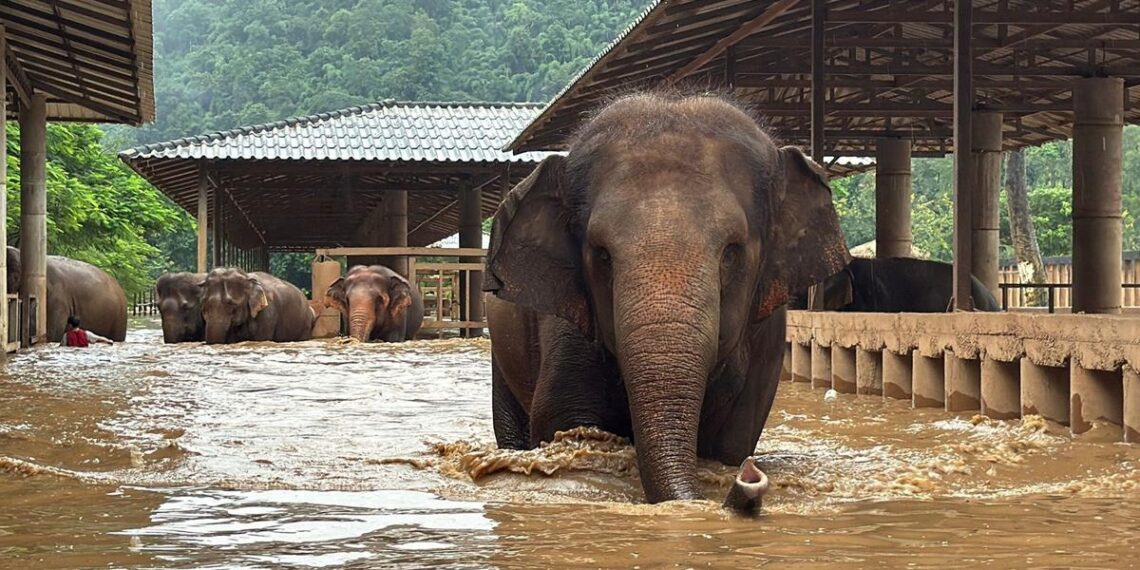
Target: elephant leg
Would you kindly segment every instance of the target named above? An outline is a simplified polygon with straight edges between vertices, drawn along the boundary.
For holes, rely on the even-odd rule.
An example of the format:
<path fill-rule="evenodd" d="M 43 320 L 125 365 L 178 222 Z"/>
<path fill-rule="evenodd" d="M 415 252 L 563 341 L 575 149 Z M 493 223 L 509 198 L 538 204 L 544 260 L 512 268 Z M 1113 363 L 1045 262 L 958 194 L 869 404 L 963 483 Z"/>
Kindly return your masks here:
<path fill-rule="evenodd" d="M 542 362 L 530 410 L 530 442 L 532 446 L 553 440 L 555 432 L 586 426 L 597 427 L 617 435 L 630 437 L 632 433 L 627 396 L 614 359 L 608 359 L 602 346 L 586 338 L 574 324 L 560 318 L 552 317 L 543 322 L 540 334 L 542 339 Z"/>
<path fill-rule="evenodd" d="M 527 414 L 523 407 L 511 392 L 503 375 L 496 362 L 495 356 L 492 354 L 492 405 L 493 425 L 497 444 L 500 449 L 515 449 L 522 450 L 530 448 L 529 427 L 530 422 Z"/>

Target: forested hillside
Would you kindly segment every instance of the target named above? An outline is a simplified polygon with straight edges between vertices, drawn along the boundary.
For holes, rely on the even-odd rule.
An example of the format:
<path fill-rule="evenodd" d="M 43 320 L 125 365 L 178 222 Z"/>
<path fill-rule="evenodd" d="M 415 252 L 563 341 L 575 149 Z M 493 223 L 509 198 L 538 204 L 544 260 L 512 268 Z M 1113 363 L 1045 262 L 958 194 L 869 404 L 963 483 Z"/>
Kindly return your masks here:
<path fill-rule="evenodd" d="M 154 0 L 156 122 L 139 129 L 58 124 L 50 128 L 49 171 L 49 251 L 91 261 L 111 270 L 130 291 L 145 288 L 156 271 L 193 266 L 193 221 L 118 161 L 114 154 L 120 148 L 382 100 L 547 101 L 649 4 L 644 0 Z M 1027 154 L 1028 192 L 1043 255 L 1067 255 L 1071 247 L 1071 146 L 1063 142 L 1032 149 Z M 917 159 L 913 165 L 915 245 L 941 260 L 951 257 L 952 167 L 949 159 Z M 874 239 L 874 173 L 833 181 L 835 199 L 850 246 Z M 1140 129 L 1128 128 L 1125 145 L 1125 249 L 1140 249 Z M 18 148 L 14 123 L 9 126 L 9 239 L 14 244 L 18 235 Z M 300 283 L 307 281 L 305 260 L 275 255 L 273 268 Z M 1003 256 L 1008 257 L 1009 236 L 1003 207 Z"/>

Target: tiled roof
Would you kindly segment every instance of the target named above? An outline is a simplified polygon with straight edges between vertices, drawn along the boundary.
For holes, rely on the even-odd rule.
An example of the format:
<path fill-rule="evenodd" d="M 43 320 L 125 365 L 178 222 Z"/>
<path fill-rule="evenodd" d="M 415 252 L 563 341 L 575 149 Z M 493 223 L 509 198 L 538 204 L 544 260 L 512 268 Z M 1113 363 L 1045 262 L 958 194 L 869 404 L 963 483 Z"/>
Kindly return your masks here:
<path fill-rule="evenodd" d="M 514 154 L 500 150 L 538 114 L 542 105 L 527 103 L 413 103 L 386 101 L 380 103 L 224 131 L 138 147 L 124 151 L 120 156 L 128 162 L 143 159 L 336 160 L 422 162 L 538 162 L 549 153 L 542 152 Z"/>

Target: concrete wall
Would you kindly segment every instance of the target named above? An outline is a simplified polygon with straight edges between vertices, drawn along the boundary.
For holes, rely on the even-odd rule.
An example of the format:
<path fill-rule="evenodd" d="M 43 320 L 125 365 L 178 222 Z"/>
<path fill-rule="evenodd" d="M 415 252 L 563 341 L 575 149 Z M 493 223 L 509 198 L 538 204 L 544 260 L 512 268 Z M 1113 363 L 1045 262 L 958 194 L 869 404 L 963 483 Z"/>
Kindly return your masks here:
<path fill-rule="evenodd" d="M 1120 427 L 1124 441 L 1140 442 L 1140 318 L 1115 315 L 1053 315 L 998 313 L 882 314 L 789 311 L 787 337 L 799 379 L 811 378 L 816 387 L 835 387 L 837 391 L 882 398 L 911 399 L 913 407 L 943 407 L 948 411 L 985 413 L 1001 420 L 1034 413 L 1070 427 L 1075 434 L 1090 430 L 1095 423 Z M 814 370 L 821 358 L 810 359 L 813 347 L 817 355 L 830 352 L 830 369 Z M 831 374 L 830 384 L 821 376 Z"/>

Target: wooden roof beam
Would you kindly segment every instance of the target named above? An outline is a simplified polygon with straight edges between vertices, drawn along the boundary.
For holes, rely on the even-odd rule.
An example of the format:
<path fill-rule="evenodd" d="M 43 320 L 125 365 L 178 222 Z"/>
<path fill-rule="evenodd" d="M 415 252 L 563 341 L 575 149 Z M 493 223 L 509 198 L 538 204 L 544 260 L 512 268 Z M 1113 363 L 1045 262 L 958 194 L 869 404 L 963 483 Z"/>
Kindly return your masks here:
<path fill-rule="evenodd" d="M 666 79 L 666 84 L 673 84 L 699 69 L 724 52 L 729 46 L 733 45 L 754 32 L 766 26 L 789 9 L 799 1 L 797 0 L 777 0 L 759 16 L 743 24 L 730 34 L 721 39 L 710 49 L 696 58 Z"/>
<path fill-rule="evenodd" d="M 1003 10 L 973 9 L 973 25 L 1007 24 L 1012 25 L 1045 24 L 1068 25 L 1074 24 L 1101 25 L 1129 25 L 1140 24 L 1140 13 L 1133 10 L 1110 11 L 1070 10 L 1059 11 Z M 953 23 L 953 14 L 948 11 L 928 11 L 891 8 L 878 10 L 855 9 L 829 12 L 828 20 L 843 23 L 908 23 L 949 24 Z"/>
<path fill-rule="evenodd" d="M 20 65 L 11 51 L 5 47 L 5 51 L 2 55 L 4 60 L 4 64 L 7 68 L 7 83 L 12 86 L 18 97 L 22 105 L 26 105 L 30 104 L 31 94 L 33 88 L 32 83 L 25 71 Z M 4 89 L 4 85 L 0 85 L 0 89 Z M 0 120 L 7 120 L 3 116 Z"/>

